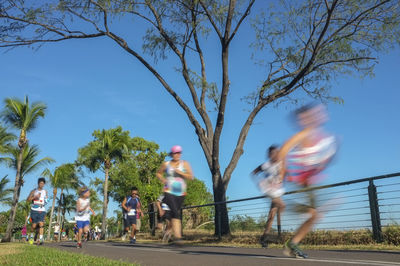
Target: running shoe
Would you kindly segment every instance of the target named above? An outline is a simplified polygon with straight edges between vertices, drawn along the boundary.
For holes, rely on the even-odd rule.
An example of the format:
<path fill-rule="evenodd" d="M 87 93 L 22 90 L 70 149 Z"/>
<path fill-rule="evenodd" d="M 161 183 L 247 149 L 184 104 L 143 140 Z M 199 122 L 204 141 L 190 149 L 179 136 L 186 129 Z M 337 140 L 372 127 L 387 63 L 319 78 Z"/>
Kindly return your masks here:
<path fill-rule="evenodd" d="M 285 243 L 285 247 L 283 252 L 284 254 L 285 255 L 289 257 L 303 258 L 303 259 L 308 257 L 308 255 L 303 252 L 298 246 L 299 245 L 294 244 L 289 240 Z"/>
<path fill-rule="evenodd" d="M 126 235 L 125 233 L 123 236 L 122 234 L 121 240 L 124 241 L 125 241 L 127 236 Z"/>
<path fill-rule="evenodd" d="M 29 240 L 29 244 L 33 245 L 34 243 L 34 242 L 33 238 L 30 238 Z"/>
<path fill-rule="evenodd" d="M 135 244 L 136 243 L 136 239 L 132 238 L 130 240 L 130 244 Z"/>
<path fill-rule="evenodd" d="M 77 243 L 77 248 L 82 248 L 82 244 L 81 243 Z"/>

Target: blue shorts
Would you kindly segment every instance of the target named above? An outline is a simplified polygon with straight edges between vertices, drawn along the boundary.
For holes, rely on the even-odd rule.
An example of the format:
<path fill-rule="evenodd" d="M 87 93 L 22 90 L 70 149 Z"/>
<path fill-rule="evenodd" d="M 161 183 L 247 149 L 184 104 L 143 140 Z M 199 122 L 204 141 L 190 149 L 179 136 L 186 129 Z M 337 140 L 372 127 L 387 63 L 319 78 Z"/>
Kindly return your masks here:
<path fill-rule="evenodd" d="M 128 227 L 132 226 L 134 223 L 136 226 L 136 222 L 137 218 L 136 215 L 134 215 L 128 216 L 128 214 L 124 220 L 124 224 L 125 228 Z"/>
<path fill-rule="evenodd" d="M 46 221 L 45 220 L 46 212 L 44 211 L 39 211 L 31 210 L 30 214 L 31 220 L 32 218 L 32 223 L 35 224 L 42 222 Z"/>
<path fill-rule="evenodd" d="M 90 221 L 76 221 L 78 229 L 82 229 L 90 225 Z"/>

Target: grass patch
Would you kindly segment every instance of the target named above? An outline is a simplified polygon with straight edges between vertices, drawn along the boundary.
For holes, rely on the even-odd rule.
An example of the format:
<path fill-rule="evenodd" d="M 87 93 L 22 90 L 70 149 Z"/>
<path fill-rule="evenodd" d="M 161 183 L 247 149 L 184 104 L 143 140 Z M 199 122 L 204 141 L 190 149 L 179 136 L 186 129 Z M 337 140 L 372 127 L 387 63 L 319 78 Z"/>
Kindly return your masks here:
<path fill-rule="evenodd" d="M 83 254 L 73 253 L 59 250 L 54 248 L 44 247 L 43 246 L 39 247 L 33 245 L 8 243 L 6 244 L 0 244 L 0 265 L 83 265 L 106 266 L 110 265 L 114 266 L 139 265 L 137 264 L 133 264 L 121 261 L 117 261 L 99 257 L 95 257 Z"/>

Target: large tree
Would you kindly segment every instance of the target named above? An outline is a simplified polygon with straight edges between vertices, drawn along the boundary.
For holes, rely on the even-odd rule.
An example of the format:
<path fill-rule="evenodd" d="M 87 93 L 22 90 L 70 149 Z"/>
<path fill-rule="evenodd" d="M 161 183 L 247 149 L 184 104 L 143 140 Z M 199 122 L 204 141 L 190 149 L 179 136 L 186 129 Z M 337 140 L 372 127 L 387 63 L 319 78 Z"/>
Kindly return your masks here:
<path fill-rule="evenodd" d="M 78 153 L 79 153 L 78 163 L 87 167 L 90 171 L 95 172 L 101 169 L 105 175 L 103 186 L 103 203 L 102 226 L 102 239 L 106 238 L 105 237 L 107 219 L 108 199 L 108 188 L 109 174 L 112 167 L 116 162 L 124 160 L 129 152 L 130 142 L 129 131 L 123 131 L 121 127 L 107 130 L 96 130 L 93 134 L 94 140 L 85 146 L 79 149 Z"/>
<path fill-rule="evenodd" d="M 52 158 L 46 157 L 39 159 L 38 158 L 40 151 L 37 145 L 30 145 L 26 143 L 23 146 L 22 152 L 19 146 L 13 147 L 10 148 L 7 154 L 8 156 L 4 158 L 10 168 L 18 172 L 19 168 L 18 181 L 18 189 L 16 192 L 14 186 L 13 194 L 13 198 L 10 213 L 10 217 L 6 232 L 5 239 L 4 241 L 9 242 L 12 234 L 12 230 L 14 226 L 15 215 L 17 210 L 14 210 L 14 206 L 18 207 L 19 196 L 21 188 L 24 182 L 24 177 L 28 174 L 33 173 L 37 171 L 42 167 L 51 163 L 55 161 Z"/>
<path fill-rule="evenodd" d="M 331 79 L 343 74 L 357 72 L 364 75 L 371 74 L 379 52 L 393 44 L 399 38 L 399 0 L 289 0 L 275 1 L 275 6 L 270 6 L 270 1 L 204 0 L 146 0 L 142 1 L 100 0 L 88 0 L 38 1 L 2 0 L 0 7 L 0 46 L 6 48 L 21 46 L 39 46 L 48 42 L 57 42 L 70 39 L 108 38 L 150 71 L 186 114 L 197 135 L 212 176 L 214 201 L 226 201 L 226 191 L 233 172 L 241 156 L 250 127 L 258 113 L 268 105 L 286 100 L 295 100 L 305 95 L 322 99 L 341 100 L 332 96 L 327 88 Z M 242 26 L 247 23 L 254 27 L 254 36 L 242 35 L 255 50 L 255 57 L 265 71 L 259 86 L 244 89 L 231 84 L 229 70 L 232 44 L 243 32 Z M 247 118 L 242 122 L 232 154 L 227 164 L 220 165 L 220 143 L 231 89 L 244 91 L 243 97 L 251 103 Z M 207 60 L 216 58 L 214 52 L 203 48 L 215 39 L 219 55 L 220 85 L 209 79 L 207 74 L 210 70 Z M 215 223 L 221 224 L 222 234 L 229 234 L 229 224 L 226 205 L 217 205 Z M 157 63 L 172 55 L 175 59 L 167 62 L 177 70 L 177 76 L 167 76 L 157 70 Z M 187 87 L 189 96 L 171 84 L 178 77 L 182 78 Z M 127 31 L 121 31 L 120 23 L 132 23 Z M 254 73 L 247 73 L 244 69 L 243 78 L 255 79 Z M 142 48 L 137 44 L 142 36 Z M 213 110 L 217 111 L 215 116 L 208 113 Z M 216 37 L 207 39 L 212 34 Z"/>
<path fill-rule="evenodd" d="M 73 189 L 77 189 L 81 183 L 79 177 L 77 168 L 74 164 L 68 163 L 67 164 L 63 164 L 58 167 L 52 172 L 48 168 L 43 171 L 42 176 L 46 177 L 50 179 L 51 186 L 53 187 L 53 197 L 48 229 L 48 234 L 47 239 L 50 239 L 52 222 L 54 211 L 57 196 L 58 188 L 61 188 L 60 198 L 62 197 L 64 189 L 72 188 Z M 61 211 L 61 204 L 58 210 L 58 217 L 57 222 L 60 223 Z"/>

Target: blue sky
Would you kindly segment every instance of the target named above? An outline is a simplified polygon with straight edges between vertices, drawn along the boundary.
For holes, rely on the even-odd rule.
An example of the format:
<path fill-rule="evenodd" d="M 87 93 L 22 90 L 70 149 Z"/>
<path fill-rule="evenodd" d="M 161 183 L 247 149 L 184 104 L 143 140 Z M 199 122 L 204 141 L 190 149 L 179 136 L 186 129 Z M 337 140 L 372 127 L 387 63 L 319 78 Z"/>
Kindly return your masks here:
<path fill-rule="evenodd" d="M 97 129 L 106 129 L 120 125 L 131 132 L 131 136 L 139 136 L 158 143 L 163 151 L 168 151 L 171 146 L 179 143 L 184 149 L 183 158 L 191 163 L 196 177 L 204 181 L 211 190 L 211 177 L 196 135 L 185 114 L 151 74 L 140 63 L 107 39 L 95 39 L 48 44 L 37 51 L 27 48 L 19 48 L 0 54 L 0 98 L 29 96 L 32 101 L 43 101 L 49 106 L 46 118 L 40 121 L 38 127 L 28 135 L 30 142 L 39 145 L 42 156 L 50 156 L 56 160 L 51 169 L 63 163 L 72 162 L 77 158 L 77 150 L 92 140 L 91 133 Z M 400 50 L 396 49 L 381 55 L 373 77 L 361 79 L 357 76 L 345 76 L 331 83 L 332 94 L 343 97 L 344 105 L 328 104 L 330 118 L 326 128 L 341 138 L 341 148 L 336 161 L 327 170 L 328 178 L 324 182 L 331 183 L 394 172 L 398 172 L 400 155 L 399 122 L 400 106 L 398 102 L 400 78 L 399 72 Z M 280 144 L 294 133 L 296 129 L 289 118 L 291 111 L 297 106 L 282 105 L 266 107 L 257 117 L 249 133 L 244 149 L 244 153 L 232 177 L 227 193 L 230 200 L 260 195 L 249 177 L 249 172 L 265 160 L 265 149 L 272 144 Z M 251 89 L 255 89 L 263 77 L 263 71 L 250 60 L 251 50 L 244 41 L 247 33 L 240 31 L 232 47 L 230 73 L 231 89 L 221 143 L 221 161 L 223 167 L 231 156 L 239 129 L 248 113 L 244 110 L 249 106 L 239 100 Z M 186 100 L 190 100 L 184 84 L 171 66 L 175 59 L 169 59 L 157 63 L 157 68 Z M 219 72 L 218 47 L 211 35 L 206 47 L 209 78 L 220 84 Z M 34 187 L 38 173 L 27 177 L 20 198 L 26 198 L 28 191 Z M 4 167 L 0 167 L 0 176 L 8 175 L 13 181 L 15 174 Z M 110 215 L 116 204 L 111 204 Z M 211 111 L 210 116 L 216 117 Z"/>

